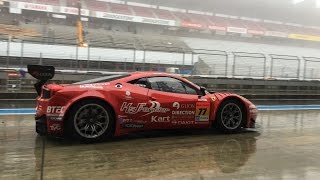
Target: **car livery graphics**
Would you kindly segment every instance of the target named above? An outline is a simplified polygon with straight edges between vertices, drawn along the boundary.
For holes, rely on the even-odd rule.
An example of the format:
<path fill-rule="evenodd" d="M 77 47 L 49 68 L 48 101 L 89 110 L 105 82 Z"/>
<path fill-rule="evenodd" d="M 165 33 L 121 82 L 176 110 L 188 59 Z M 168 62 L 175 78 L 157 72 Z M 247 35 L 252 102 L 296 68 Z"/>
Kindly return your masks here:
<path fill-rule="evenodd" d="M 99 78 L 73 84 L 66 85 L 50 84 L 45 84 L 45 82 L 54 76 L 54 67 L 49 66 L 29 65 L 28 72 L 40 81 L 35 86 L 38 93 L 36 117 L 36 129 L 39 134 L 46 135 L 62 136 L 68 134 L 75 138 L 91 140 L 105 137 L 118 136 L 130 133 L 136 131 L 143 131 L 155 129 L 190 128 L 209 128 L 213 125 L 218 125 L 220 130 L 232 132 L 241 128 L 255 127 L 254 126 L 257 115 L 256 107 L 248 100 L 238 95 L 229 93 L 210 93 L 189 81 L 185 78 L 175 75 L 164 73 L 142 72 L 126 73 Z M 47 71 L 51 76 L 44 76 Z M 40 73 L 32 74 L 35 70 Z M 231 116 L 225 117 L 226 113 Z M 153 77 L 152 81 L 148 79 Z"/>

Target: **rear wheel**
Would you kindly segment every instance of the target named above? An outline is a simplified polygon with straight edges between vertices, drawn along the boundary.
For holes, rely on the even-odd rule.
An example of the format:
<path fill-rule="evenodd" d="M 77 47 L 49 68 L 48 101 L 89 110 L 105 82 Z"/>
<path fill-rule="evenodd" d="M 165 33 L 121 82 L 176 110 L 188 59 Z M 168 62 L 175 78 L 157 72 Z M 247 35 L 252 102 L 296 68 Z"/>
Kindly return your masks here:
<path fill-rule="evenodd" d="M 100 101 L 94 100 L 85 100 L 80 102 L 73 106 L 70 112 L 69 117 L 67 124 L 68 129 L 65 131 L 72 131 L 67 133 L 72 137 L 80 140 L 93 141 L 101 140 L 105 138 L 113 135 L 114 119 L 113 114 L 110 107 L 104 103 Z"/>
<path fill-rule="evenodd" d="M 246 117 L 245 111 L 243 106 L 239 101 L 231 99 L 232 100 L 227 100 L 221 103 L 221 104 L 217 113 L 216 124 L 217 128 L 222 131 L 228 133 L 236 132 L 240 130 L 242 125 L 245 121 Z"/>

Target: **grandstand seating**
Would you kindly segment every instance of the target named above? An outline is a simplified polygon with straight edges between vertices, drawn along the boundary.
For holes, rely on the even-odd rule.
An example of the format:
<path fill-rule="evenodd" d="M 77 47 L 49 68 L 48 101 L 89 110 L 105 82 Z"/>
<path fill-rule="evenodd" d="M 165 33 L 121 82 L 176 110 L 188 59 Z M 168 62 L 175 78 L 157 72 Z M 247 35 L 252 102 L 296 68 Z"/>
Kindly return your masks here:
<path fill-rule="evenodd" d="M 48 5 L 59 6 L 60 4 L 60 0 L 36 0 L 36 2 L 34 3 L 40 4 L 44 4 Z"/>
<path fill-rule="evenodd" d="M 153 9 L 153 11 L 157 16 L 158 18 L 162 19 L 175 20 L 176 18 L 171 11 L 164 10 L 158 9 Z"/>
<path fill-rule="evenodd" d="M 78 7 L 78 0 L 66 0 L 66 6 L 69 7 Z"/>
<path fill-rule="evenodd" d="M 132 6 L 131 5 L 131 9 L 135 12 L 135 15 L 140 16 L 153 18 L 157 18 L 153 12 L 153 11 L 150 7 L 150 9 L 142 7 Z"/>
<path fill-rule="evenodd" d="M 135 35 L 131 33 L 125 32 L 115 32 L 109 31 L 102 29 L 96 29 L 88 28 L 88 33 L 86 39 L 91 44 L 89 45 L 97 47 L 114 48 L 147 49 L 151 50 L 168 51 L 176 51 L 180 52 L 185 51 L 190 51 L 190 49 L 184 42 L 179 40 L 178 38 L 165 36 L 154 36 L 143 34 L 145 35 Z M 68 44 L 72 45 L 76 44 L 76 28 L 69 26 L 64 26 L 51 24 L 48 26 L 36 24 L 28 23 L 30 24 L 21 24 L 21 27 L 25 28 L 34 29 L 40 33 L 44 33 L 42 37 L 30 37 L 33 41 L 37 41 L 41 42 L 45 41 L 49 41 L 53 43 L 64 44 Z M 54 31 L 54 37 L 49 37 L 49 31 Z"/>
<path fill-rule="evenodd" d="M 108 7 L 109 6 L 112 13 L 115 13 L 129 15 L 133 15 L 132 10 L 130 7 L 130 6 L 125 5 L 121 4 L 112 3 L 108 3 Z"/>
<path fill-rule="evenodd" d="M 157 18 L 174 20 L 185 21 L 191 23 L 200 24 L 204 27 L 213 26 L 224 27 L 225 30 L 227 26 L 243 28 L 248 28 L 252 30 L 261 31 L 275 31 L 287 33 L 300 33 L 314 35 L 320 35 L 320 30 L 311 28 L 290 26 L 289 25 L 272 23 L 265 22 L 245 21 L 245 20 L 214 16 L 193 14 L 189 14 L 180 12 L 175 12 L 166 10 L 134 6 L 130 6 L 125 4 L 111 3 L 102 1 L 94 0 L 82 0 L 83 8 L 88 8 L 89 10 L 107 12 L 129 15 L 134 15 L 153 18 Z M 77 0 L 14 0 L 14 1 L 18 1 L 51 5 L 55 6 L 64 5 L 71 7 L 77 7 Z M 65 1 L 65 3 L 61 2 Z"/>
<path fill-rule="evenodd" d="M 86 0 L 84 1 L 86 6 L 89 10 L 102 11 L 107 11 L 108 9 L 108 4 L 106 2 L 91 0 Z"/>

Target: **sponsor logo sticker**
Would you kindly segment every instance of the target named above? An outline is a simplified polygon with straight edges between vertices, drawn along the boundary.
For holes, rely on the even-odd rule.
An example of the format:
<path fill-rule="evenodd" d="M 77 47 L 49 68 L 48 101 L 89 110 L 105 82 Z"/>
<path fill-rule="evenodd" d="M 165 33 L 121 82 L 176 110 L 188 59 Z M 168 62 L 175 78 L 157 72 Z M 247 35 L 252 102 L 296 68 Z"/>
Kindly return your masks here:
<path fill-rule="evenodd" d="M 60 124 L 52 124 L 49 126 L 51 131 L 61 131 L 62 129 Z"/>
<path fill-rule="evenodd" d="M 163 108 L 160 103 L 156 101 L 153 101 L 152 100 L 150 108 L 149 106 L 148 108 L 146 103 L 138 103 L 137 105 L 133 105 L 133 103 L 124 102 L 121 106 L 120 111 L 124 112 L 128 114 L 136 114 L 141 112 L 146 113 L 148 113 L 143 116 L 145 116 L 155 112 L 156 113 L 165 113 L 171 110 L 168 108 Z"/>
<path fill-rule="evenodd" d="M 177 109 L 177 110 L 181 108 L 182 109 L 194 109 L 195 107 L 195 105 L 190 103 L 190 104 L 185 103 L 187 104 L 182 104 L 178 102 L 174 102 L 172 107 Z"/>
<path fill-rule="evenodd" d="M 156 116 L 152 116 L 151 118 L 151 122 L 160 123 L 165 123 L 170 122 L 170 116 L 162 117 Z"/>
<path fill-rule="evenodd" d="M 65 107 L 63 106 L 48 106 L 47 109 L 47 113 L 56 114 L 63 114 L 65 109 Z"/>
<path fill-rule="evenodd" d="M 209 121 L 210 109 L 210 103 L 208 102 L 197 102 L 196 105 L 196 112 L 195 121 Z"/>

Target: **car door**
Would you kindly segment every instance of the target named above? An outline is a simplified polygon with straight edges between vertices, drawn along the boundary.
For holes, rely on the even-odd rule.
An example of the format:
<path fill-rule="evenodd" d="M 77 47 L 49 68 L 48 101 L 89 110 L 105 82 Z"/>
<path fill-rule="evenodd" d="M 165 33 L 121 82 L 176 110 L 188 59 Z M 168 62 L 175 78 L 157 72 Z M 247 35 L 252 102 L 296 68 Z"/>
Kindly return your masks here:
<path fill-rule="evenodd" d="M 119 110 L 118 118 L 120 125 L 121 128 L 129 130 L 135 130 L 145 128 L 146 122 L 147 122 L 144 118 L 146 109 L 148 109 L 148 102 L 149 98 L 148 97 L 148 93 L 149 89 L 140 85 L 138 81 L 137 83 L 130 83 L 118 84 L 119 88 L 120 102 L 119 106 L 120 112 Z"/>
<path fill-rule="evenodd" d="M 155 104 L 155 111 L 148 116 L 149 121 L 152 128 L 182 128 L 180 127 L 188 128 L 192 128 L 201 125 L 205 124 L 209 124 L 210 104 L 204 97 L 199 96 L 199 92 L 195 87 L 180 80 L 172 77 L 149 77 L 148 81 L 150 85 L 150 89 L 148 92 L 149 102 Z"/>

